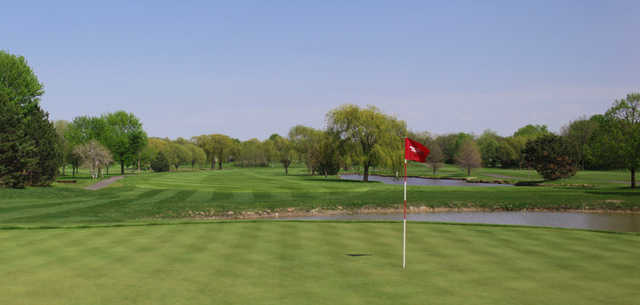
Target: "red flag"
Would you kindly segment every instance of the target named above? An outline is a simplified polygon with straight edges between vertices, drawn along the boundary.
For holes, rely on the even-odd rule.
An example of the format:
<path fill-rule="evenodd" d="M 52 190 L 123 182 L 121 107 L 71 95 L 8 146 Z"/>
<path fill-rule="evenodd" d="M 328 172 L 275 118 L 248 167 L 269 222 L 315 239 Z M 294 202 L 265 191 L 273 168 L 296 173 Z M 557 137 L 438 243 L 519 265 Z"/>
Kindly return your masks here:
<path fill-rule="evenodd" d="M 420 162 L 426 162 L 426 159 L 430 152 L 429 149 L 418 142 L 405 137 L 405 159 Z"/>

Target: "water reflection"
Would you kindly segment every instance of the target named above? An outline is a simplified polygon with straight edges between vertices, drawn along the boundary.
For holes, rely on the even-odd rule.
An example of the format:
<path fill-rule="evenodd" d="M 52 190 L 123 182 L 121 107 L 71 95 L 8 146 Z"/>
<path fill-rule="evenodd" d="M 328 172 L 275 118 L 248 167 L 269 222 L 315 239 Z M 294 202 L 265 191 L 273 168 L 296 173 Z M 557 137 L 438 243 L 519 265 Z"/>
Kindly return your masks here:
<path fill-rule="evenodd" d="M 500 187 L 509 187 L 513 185 L 507 184 L 481 183 L 473 183 L 467 182 L 463 180 L 441 179 L 419 178 L 415 178 L 411 177 L 407 179 L 407 185 L 430 186 L 465 186 Z M 377 176 L 371 176 L 370 174 L 369 179 L 371 181 L 377 181 L 382 182 L 386 184 L 402 184 L 404 179 L 397 179 L 393 177 Z M 348 174 L 346 175 L 340 175 L 340 179 L 351 180 L 362 180 L 362 175 L 356 175 Z"/>
<path fill-rule="evenodd" d="M 614 231 L 623 232 L 640 232 L 640 214 L 587 213 L 569 212 L 444 212 L 440 213 L 414 214 L 408 214 L 408 221 L 473 223 L 518 225 L 571 228 Z M 305 220 L 402 220 L 402 214 L 357 214 L 353 215 L 315 216 L 295 218 Z"/>

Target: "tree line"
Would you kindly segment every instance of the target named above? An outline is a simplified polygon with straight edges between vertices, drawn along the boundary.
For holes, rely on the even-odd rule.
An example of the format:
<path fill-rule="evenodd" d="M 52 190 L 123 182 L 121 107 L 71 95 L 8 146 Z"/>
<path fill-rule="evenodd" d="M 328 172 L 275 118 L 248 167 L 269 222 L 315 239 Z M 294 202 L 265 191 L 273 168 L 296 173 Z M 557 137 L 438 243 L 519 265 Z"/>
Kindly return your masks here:
<path fill-rule="evenodd" d="M 640 94 L 634 93 L 616 101 L 607 112 L 570 122 L 557 134 L 551 133 L 545 125 L 526 125 L 505 138 L 488 129 L 479 136 L 466 133 L 435 135 L 425 131 L 417 132 L 407 130 L 405 122 L 382 112 L 374 106 L 343 105 L 326 113 L 326 129 L 317 129 L 300 125 L 292 127 L 286 135 L 274 134 L 264 141 L 255 138 L 243 141 L 221 134 L 206 134 L 186 139 L 149 138 L 142 127 L 142 123 L 134 114 L 121 111 L 95 116 L 80 116 L 68 121 L 51 122 L 39 103 L 44 89 L 24 58 L 0 51 L 0 186 L 19 187 L 30 185 L 50 185 L 61 171 L 64 176 L 69 165 L 74 176 L 81 166 L 89 168 L 93 177 L 101 176 L 113 164 L 118 164 L 123 175 L 126 167 L 133 167 L 139 170 L 170 171 L 186 165 L 193 169 L 205 167 L 222 169 L 225 162 L 234 162 L 235 166 L 248 167 L 268 166 L 274 163 L 282 163 L 285 176 L 291 163 L 302 162 L 312 175 L 335 175 L 341 170 L 356 168 L 363 173 L 363 180 L 367 182 L 371 168 L 384 168 L 399 172 L 403 165 L 403 138 L 407 136 L 424 144 L 431 150 L 426 162 L 434 174 L 446 163 L 460 165 L 470 176 L 473 169 L 481 166 L 501 168 L 534 168 L 546 179 L 556 179 L 570 176 L 580 169 L 629 169 L 631 176 L 631 186 L 636 187 L 635 173 L 640 165 Z"/>

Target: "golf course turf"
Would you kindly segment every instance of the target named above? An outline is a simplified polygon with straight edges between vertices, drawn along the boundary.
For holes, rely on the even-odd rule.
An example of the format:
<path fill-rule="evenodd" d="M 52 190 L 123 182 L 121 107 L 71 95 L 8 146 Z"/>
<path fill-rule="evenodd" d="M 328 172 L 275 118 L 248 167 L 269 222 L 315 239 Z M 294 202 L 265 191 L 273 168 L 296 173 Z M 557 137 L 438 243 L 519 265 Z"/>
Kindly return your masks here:
<path fill-rule="evenodd" d="M 85 185 L 59 184 L 53 187 L 39 188 L 29 188 L 24 190 L 0 189 L 0 226 L 33 225 L 61 225 L 142 222 L 172 219 L 186 219 L 198 215 L 203 217 L 237 215 L 244 211 L 273 211 L 293 208 L 299 211 L 307 211 L 318 208 L 329 209 L 357 209 L 365 207 L 398 208 L 402 202 L 402 186 L 372 182 L 346 181 L 334 176 L 326 178 L 306 175 L 303 168 L 293 168 L 290 176 L 284 176 L 282 168 L 258 168 L 244 169 L 232 168 L 219 171 L 204 170 L 130 175 L 108 187 L 97 191 L 82 190 Z M 601 187 L 566 187 L 562 186 L 532 187 L 455 187 L 429 186 L 409 187 L 408 202 L 413 206 L 495 209 L 501 210 L 546 209 L 556 210 L 575 209 L 640 210 L 640 192 L 621 186 L 606 185 Z M 599 175 L 611 176 L 607 171 Z"/>
<path fill-rule="evenodd" d="M 218 171 L 191 171 L 130 175 L 103 189 L 93 191 L 82 189 L 90 183 L 57 184 L 51 188 L 0 189 L 0 304 L 463 304 L 636 304 L 640 297 L 640 234 L 505 226 L 410 223 L 408 228 L 407 270 L 401 268 L 401 222 L 209 221 L 191 215 L 225 215 L 247 211 L 326 208 L 397 207 L 401 201 L 402 186 L 357 182 L 305 175 L 302 168 L 293 168 L 291 176 L 284 176 L 280 168 L 232 169 Z M 640 193 L 615 185 L 606 184 L 594 187 L 409 187 L 409 203 L 416 206 L 445 207 L 476 207 L 492 209 L 570 208 L 638 210 Z M 618 179 L 619 173 L 593 173 L 582 178 L 590 181 Z"/>
<path fill-rule="evenodd" d="M 104 228 L 30 230 L 0 230 L 0 262 L 0 304 L 349 304 L 636 304 L 640 297 L 640 266 L 637 262 L 640 252 L 640 236 L 636 234 L 612 234 L 584 231 L 551 229 L 411 223 L 408 232 L 409 239 L 406 270 L 401 269 L 401 223 L 284 222 L 259 221 Z"/>

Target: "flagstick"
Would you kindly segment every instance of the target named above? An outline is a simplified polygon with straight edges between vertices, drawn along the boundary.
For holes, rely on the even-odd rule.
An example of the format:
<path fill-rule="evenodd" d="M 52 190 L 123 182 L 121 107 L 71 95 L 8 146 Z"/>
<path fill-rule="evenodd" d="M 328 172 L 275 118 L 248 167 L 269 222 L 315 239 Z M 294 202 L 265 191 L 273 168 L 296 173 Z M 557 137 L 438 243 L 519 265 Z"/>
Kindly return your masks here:
<path fill-rule="evenodd" d="M 403 224 L 403 264 L 402 262 L 403 269 L 405 269 L 406 263 L 406 231 L 407 219 L 406 215 L 407 203 L 406 195 L 407 185 L 407 161 L 405 158 L 404 163 L 404 168 L 405 172 L 404 179 L 404 203 Z"/>

